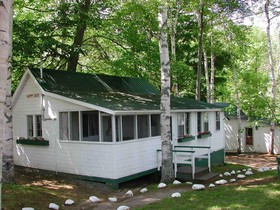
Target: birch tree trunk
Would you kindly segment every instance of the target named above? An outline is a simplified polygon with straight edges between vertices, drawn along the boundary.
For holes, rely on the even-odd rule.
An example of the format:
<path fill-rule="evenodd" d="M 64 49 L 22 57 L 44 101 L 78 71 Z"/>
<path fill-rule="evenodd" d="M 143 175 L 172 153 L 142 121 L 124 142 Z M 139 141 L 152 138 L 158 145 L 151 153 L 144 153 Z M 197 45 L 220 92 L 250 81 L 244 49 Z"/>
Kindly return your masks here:
<path fill-rule="evenodd" d="M 269 58 L 270 73 L 271 81 L 271 87 L 272 101 L 271 112 L 272 114 L 271 119 L 270 136 L 271 138 L 269 150 L 269 154 L 274 154 L 274 140 L 275 132 L 274 134 L 275 128 L 275 119 L 276 93 L 276 84 L 274 66 L 273 55 L 272 48 L 270 30 L 270 26 L 269 7 L 270 2 L 271 1 L 267 0 L 266 1 L 264 5 L 264 11 L 267 23 L 266 32 L 267 39 L 267 43 Z"/>
<path fill-rule="evenodd" d="M 9 74 L 8 73 L 11 69 L 11 53 L 12 55 L 11 48 L 12 50 L 11 41 L 11 30 L 10 26 L 11 26 L 12 11 L 13 0 L 0 0 L 0 160 L 2 164 L 3 148 L 4 142 L 6 141 L 5 136 L 5 116 L 6 104 L 5 106 L 6 100 L 6 95 L 8 91 L 7 88 L 8 84 L 7 79 Z M 0 174 L 0 198 L 2 197 L 2 165 L 1 163 Z M 0 209 L 2 208 L 2 202 L 0 199 Z"/>
<path fill-rule="evenodd" d="M 201 76 L 202 60 L 203 36 L 203 16 L 204 4 L 203 0 L 200 0 L 200 5 L 199 9 L 197 13 L 198 23 L 198 29 L 199 33 L 198 38 L 198 54 L 197 71 L 196 88 L 196 99 L 199 100 L 200 100 L 201 96 Z"/>
<path fill-rule="evenodd" d="M 241 152 L 241 135 L 242 131 L 241 118 L 241 114 L 240 101 L 238 87 L 238 83 L 237 70 L 235 66 L 234 71 L 234 78 L 235 94 L 236 99 L 237 115 L 237 123 L 238 121 L 237 130 L 237 153 L 240 154 Z"/>
<path fill-rule="evenodd" d="M 167 6 L 165 1 L 159 5 L 159 26 L 160 30 L 159 43 L 160 58 L 161 70 L 161 102 L 160 106 L 161 110 L 161 140 L 162 158 L 161 181 L 164 182 L 169 182 L 174 180 L 173 157 L 171 140 L 170 111 L 170 68 L 169 53 L 167 35 Z"/>
<path fill-rule="evenodd" d="M 211 53 L 210 57 L 211 61 L 211 69 L 210 78 L 209 93 L 210 91 L 209 96 L 210 94 L 209 101 L 210 103 L 214 103 L 215 102 L 214 93 L 215 89 L 214 91 L 215 86 L 214 85 L 215 69 L 215 57 L 213 48 L 214 48 L 213 38 L 211 35 Z"/>
<path fill-rule="evenodd" d="M 205 74 L 206 86 L 206 100 L 209 104 L 210 100 L 210 90 L 209 75 L 208 62 L 208 58 L 207 53 L 204 47 L 203 47 L 204 67 Z"/>

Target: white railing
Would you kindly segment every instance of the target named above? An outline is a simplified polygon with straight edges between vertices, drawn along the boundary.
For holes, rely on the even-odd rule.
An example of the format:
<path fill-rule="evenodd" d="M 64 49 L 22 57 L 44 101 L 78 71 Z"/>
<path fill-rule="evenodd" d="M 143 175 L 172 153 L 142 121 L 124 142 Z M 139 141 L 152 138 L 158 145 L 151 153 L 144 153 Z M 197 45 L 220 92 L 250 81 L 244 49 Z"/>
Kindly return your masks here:
<path fill-rule="evenodd" d="M 190 164 L 192 169 L 192 177 L 194 180 L 195 176 L 195 158 L 209 159 L 208 160 L 208 164 L 209 172 L 211 172 L 211 161 L 210 150 L 210 146 L 174 146 L 173 153 L 173 160 L 175 176 L 176 177 L 178 166 L 178 164 Z M 157 167 L 158 171 L 160 170 L 162 161 L 162 157 L 161 150 L 157 150 Z M 205 153 L 203 152 L 200 151 L 205 151 Z"/>

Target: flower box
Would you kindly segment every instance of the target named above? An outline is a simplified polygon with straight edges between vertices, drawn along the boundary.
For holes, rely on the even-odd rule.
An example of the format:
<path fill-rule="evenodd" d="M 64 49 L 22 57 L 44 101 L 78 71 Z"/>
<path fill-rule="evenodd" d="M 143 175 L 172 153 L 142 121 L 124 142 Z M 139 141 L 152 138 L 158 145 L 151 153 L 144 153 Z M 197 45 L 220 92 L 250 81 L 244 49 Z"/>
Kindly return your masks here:
<path fill-rule="evenodd" d="M 49 141 L 47 140 L 42 140 L 34 139 L 36 140 L 30 139 L 20 139 L 16 140 L 17 145 L 18 144 L 33 145 L 47 146 L 49 145 Z"/>
<path fill-rule="evenodd" d="M 197 135 L 197 138 L 206 138 L 212 136 L 211 132 L 207 131 L 206 132 L 202 132 Z"/>
<path fill-rule="evenodd" d="M 178 143 L 180 143 L 190 141 L 195 140 L 195 136 L 189 135 L 187 136 L 178 137 Z"/>

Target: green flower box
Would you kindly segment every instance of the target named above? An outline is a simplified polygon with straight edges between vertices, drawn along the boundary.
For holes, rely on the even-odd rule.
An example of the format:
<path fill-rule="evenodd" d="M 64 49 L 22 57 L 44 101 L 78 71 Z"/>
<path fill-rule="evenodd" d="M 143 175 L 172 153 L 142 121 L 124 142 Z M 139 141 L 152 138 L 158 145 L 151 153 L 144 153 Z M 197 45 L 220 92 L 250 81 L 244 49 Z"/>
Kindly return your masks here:
<path fill-rule="evenodd" d="M 195 140 L 195 136 L 187 136 L 189 137 L 184 137 L 178 138 L 178 143 L 181 143 L 189 141 Z"/>
<path fill-rule="evenodd" d="M 49 141 L 47 140 L 40 140 L 24 139 L 20 139 L 15 141 L 17 142 L 15 143 L 19 144 L 32 145 L 47 146 L 49 145 Z"/>
<path fill-rule="evenodd" d="M 206 138 L 212 136 L 212 134 L 210 133 L 201 133 L 203 134 L 199 134 L 198 133 L 197 138 Z"/>

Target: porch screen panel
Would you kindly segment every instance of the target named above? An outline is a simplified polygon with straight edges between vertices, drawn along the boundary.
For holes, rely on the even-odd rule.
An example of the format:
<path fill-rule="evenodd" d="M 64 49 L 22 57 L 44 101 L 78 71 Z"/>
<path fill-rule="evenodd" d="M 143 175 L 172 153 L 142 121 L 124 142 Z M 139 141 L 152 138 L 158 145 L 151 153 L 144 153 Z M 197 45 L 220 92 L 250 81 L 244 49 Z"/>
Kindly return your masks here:
<path fill-rule="evenodd" d="M 83 139 L 81 140 L 86 141 L 99 141 L 99 115 L 98 111 L 92 111 L 88 112 L 83 112 L 82 115 L 82 121 Z"/>
<path fill-rule="evenodd" d="M 33 131 L 33 116 L 32 115 L 28 115 L 27 118 L 27 137 L 33 137 L 34 132 Z"/>
<path fill-rule="evenodd" d="M 112 125 L 111 116 L 102 116 L 102 141 L 107 142 L 112 142 Z"/>
<path fill-rule="evenodd" d="M 60 119 L 59 124 L 60 136 L 60 140 L 69 140 L 69 136 L 68 121 L 68 112 L 60 112 L 59 115 L 59 121 Z"/>
<path fill-rule="evenodd" d="M 79 112 L 70 112 L 70 139 L 76 141 L 80 140 L 79 139 Z"/>
<path fill-rule="evenodd" d="M 128 115 L 130 116 L 122 116 L 122 129 L 123 139 L 124 141 L 127 140 L 135 139 L 135 116 Z"/>
<path fill-rule="evenodd" d="M 160 132 L 160 115 L 158 114 L 153 114 L 155 115 L 151 115 L 151 136 L 157 136 L 161 135 Z"/>
<path fill-rule="evenodd" d="M 184 134 L 184 122 L 185 124 L 184 119 L 184 113 L 178 113 L 177 115 L 177 119 L 178 129 L 177 127 L 178 131 L 178 136 L 183 136 Z"/>
<path fill-rule="evenodd" d="M 137 124 L 138 134 L 138 138 L 145 138 L 150 136 L 149 121 L 149 115 L 137 115 Z"/>

